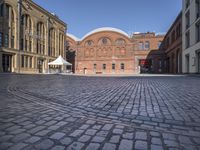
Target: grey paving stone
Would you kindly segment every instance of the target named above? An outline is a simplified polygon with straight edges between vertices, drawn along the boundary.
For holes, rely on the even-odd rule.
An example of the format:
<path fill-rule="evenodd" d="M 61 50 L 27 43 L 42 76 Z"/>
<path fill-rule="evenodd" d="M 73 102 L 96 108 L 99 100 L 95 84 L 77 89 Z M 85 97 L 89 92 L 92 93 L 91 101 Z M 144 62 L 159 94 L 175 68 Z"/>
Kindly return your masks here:
<path fill-rule="evenodd" d="M 71 142 L 72 144 L 72 139 L 68 137 L 63 138 L 65 139 L 60 140 L 61 143 L 66 146 L 70 144 Z"/>
<path fill-rule="evenodd" d="M 151 143 L 154 144 L 158 145 L 162 145 L 162 142 L 160 138 L 156 138 L 154 136 L 151 140 Z"/>
<path fill-rule="evenodd" d="M 123 132 L 123 130 L 121 129 L 113 129 L 113 133 L 116 134 L 122 134 Z"/>
<path fill-rule="evenodd" d="M 103 130 L 111 130 L 111 129 L 113 126 L 113 124 L 105 124 L 102 129 Z"/>
<path fill-rule="evenodd" d="M 153 145 L 152 143 L 151 148 L 151 150 L 164 150 L 163 146 L 157 145 Z"/>
<path fill-rule="evenodd" d="M 133 148 L 133 141 L 132 140 L 128 140 L 122 139 L 119 146 L 119 150 L 132 150 Z"/>
<path fill-rule="evenodd" d="M 168 140 L 164 140 L 165 145 L 168 147 L 178 147 L 178 143 L 176 141 Z"/>
<path fill-rule="evenodd" d="M 119 135 L 115 135 L 111 137 L 110 142 L 113 143 L 119 143 L 120 137 Z"/>
<path fill-rule="evenodd" d="M 40 140 L 42 138 L 35 136 L 31 136 L 30 138 L 25 141 L 29 143 L 34 143 Z"/>
<path fill-rule="evenodd" d="M 105 143 L 102 150 L 115 150 L 116 149 L 116 145 L 114 144 L 109 143 Z"/>
<path fill-rule="evenodd" d="M 41 136 L 45 136 L 53 130 L 42 130 L 38 132 L 34 135 Z"/>
<path fill-rule="evenodd" d="M 92 142 L 95 142 L 100 143 L 104 141 L 105 139 L 105 137 L 95 136 L 94 136 L 92 140 Z"/>
<path fill-rule="evenodd" d="M 65 136 L 65 133 L 59 132 L 57 132 L 50 136 L 51 139 L 61 140 L 60 139 Z"/>
<path fill-rule="evenodd" d="M 38 149 L 45 150 L 46 150 L 50 149 L 54 144 L 54 142 L 53 141 L 49 139 L 44 139 L 46 140 L 43 140 L 39 143 L 34 146 Z"/>
<path fill-rule="evenodd" d="M 7 142 L 1 142 L 0 145 L 0 149 L 7 149 L 13 145 L 13 143 Z"/>
<path fill-rule="evenodd" d="M 147 143 L 148 142 L 144 141 L 137 140 L 135 143 L 135 149 L 146 150 L 148 149 L 147 144 Z"/>
<path fill-rule="evenodd" d="M 85 130 L 75 130 L 74 132 L 70 134 L 70 136 L 75 137 L 77 137 L 81 135 L 84 131 Z"/>
<path fill-rule="evenodd" d="M 22 133 L 17 135 L 12 139 L 13 142 L 17 142 L 22 141 L 26 139 L 32 135 L 26 133 Z"/>
<path fill-rule="evenodd" d="M 95 135 L 98 130 L 90 129 L 88 129 L 85 133 L 85 134 L 93 136 L 91 135 Z"/>
<path fill-rule="evenodd" d="M 77 140 L 84 143 L 85 142 L 89 141 L 91 138 L 92 137 L 87 135 L 83 135 Z"/>
<path fill-rule="evenodd" d="M 7 150 L 21 150 L 27 146 L 27 144 L 23 143 L 18 143 L 14 145 Z"/>
<path fill-rule="evenodd" d="M 73 142 L 68 148 L 67 146 L 67 150 L 81 150 L 84 145 L 83 143 L 79 142 Z"/>
<path fill-rule="evenodd" d="M 51 150 L 64 150 L 66 148 L 63 146 L 58 145 L 54 146 Z"/>
<path fill-rule="evenodd" d="M 123 138 L 128 139 L 133 139 L 134 134 L 132 133 L 124 133 L 122 136 Z"/>
<path fill-rule="evenodd" d="M 135 139 L 137 139 L 146 140 L 147 138 L 147 133 L 146 132 L 138 131 L 135 133 Z"/>
<path fill-rule="evenodd" d="M 86 148 L 85 150 L 98 150 L 100 146 L 100 144 L 96 143 L 90 143 Z"/>

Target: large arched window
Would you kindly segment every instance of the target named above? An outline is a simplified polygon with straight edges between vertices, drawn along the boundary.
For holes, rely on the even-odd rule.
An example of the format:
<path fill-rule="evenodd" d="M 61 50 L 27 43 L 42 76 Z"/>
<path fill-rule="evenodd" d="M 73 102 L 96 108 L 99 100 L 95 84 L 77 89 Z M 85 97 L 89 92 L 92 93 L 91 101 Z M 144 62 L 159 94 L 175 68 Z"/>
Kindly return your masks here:
<path fill-rule="evenodd" d="M 48 55 L 51 56 L 55 56 L 55 30 L 56 29 L 53 28 L 49 29 L 49 46 Z"/>
<path fill-rule="evenodd" d="M 37 25 L 37 53 L 40 54 L 45 54 L 45 28 L 43 23 L 42 22 L 38 22 Z"/>
<path fill-rule="evenodd" d="M 6 3 L 4 3 L 0 5 L 0 16 L 4 18 L 1 19 L 5 19 L 2 21 L 5 22 L 5 27 L 7 27 L 7 29 L 3 30 L 0 31 L 1 33 L 2 38 L 1 41 L 1 45 L 5 47 L 14 48 L 15 46 L 15 40 L 16 28 L 15 15 L 14 10 L 12 6 Z"/>
<path fill-rule="evenodd" d="M 33 30 L 32 26 L 32 21 L 29 15 L 28 14 L 24 14 L 23 16 L 22 14 L 22 34 L 23 36 L 21 38 L 21 48 L 25 51 L 30 51 L 31 53 L 32 49 L 33 39 L 32 40 Z"/>

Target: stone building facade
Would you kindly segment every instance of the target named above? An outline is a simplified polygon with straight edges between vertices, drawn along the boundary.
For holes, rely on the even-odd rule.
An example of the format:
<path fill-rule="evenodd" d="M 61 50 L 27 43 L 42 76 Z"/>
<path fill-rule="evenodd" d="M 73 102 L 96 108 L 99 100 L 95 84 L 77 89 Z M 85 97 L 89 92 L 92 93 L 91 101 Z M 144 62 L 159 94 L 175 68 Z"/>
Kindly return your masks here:
<path fill-rule="evenodd" d="M 19 32 L 18 19 L 21 19 L 18 15 L 18 4 L 17 0 L 1 0 L 0 3 L 0 72 L 9 72 L 32 73 L 43 73 L 47 72 L 48 68 L 48 62 L 52 61 L 60 55 L 65 56 L 65 48 L 66 24 L 62 21 L 55 15 L 50 13 L 35 3 L 31 0 L 22 0 L 22 9 L 20 39 L 20 45 L 19 42 Z"/>
<path fill-rule="evenodd" d="M 200 73 L 200 1 L 198 0 L 182 0 L 183 4 L 182 9 L 183 16 L 182 14 L 182 41 L 183 53 L 182 57 L 183 63 L 182 62 L 183 73 Z"/>
<path fill-rule="evenodd" d="M 164 63 L 165 72 L 168 73 L 176 74 L 177 73 L 182 73 L 182 12 L 180 12 L 176 19 L 171 26 L 168 31 L 161 45 L 160 50 L 164 51 L 165 54 Z"/>
<path fill-rule="evenodd" d="M 74 72 L 78 74 L 134 74 L 142 72 L 151 72 L 153 67 L 152 61 L 150 55 L 151 51 L 153 50 L 157 51 L 160 44 L 165 36 L 156 36 L 155 33 L 134 33 L 131 37 L 126 33 L 119 29 L 107 27 L 104 28 L 99 28 L 92 31 L 87 34 L 81 39 L 79 39 L 74 36 L 70 34 L 67 34 L 68 51 L 67 56 L 71 56 L 67 60 L 74 64 Z"/>

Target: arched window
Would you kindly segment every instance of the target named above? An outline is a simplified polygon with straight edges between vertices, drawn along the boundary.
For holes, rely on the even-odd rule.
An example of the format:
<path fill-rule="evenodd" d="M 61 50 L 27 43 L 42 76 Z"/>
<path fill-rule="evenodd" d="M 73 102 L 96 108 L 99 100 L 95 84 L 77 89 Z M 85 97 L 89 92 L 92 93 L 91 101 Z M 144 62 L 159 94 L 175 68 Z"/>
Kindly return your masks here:
<path fill-rule="evenodd" d="M 117 39 L 115 43 L 117 44 L 115 45 L 124 45 L 126 43 L 124 39 Z"/>
<path fill-rule="evenodd" d="M 105 37 L 104 37 L 100 39 L 99 44 L 102 45 L 107 45 L 111 44 L 111 42 L 109 38 Z"/>
<path fill-rule="evenodd" d="M 48 52 L 49 56 L 55 56 L 55 30 L 56 29 L 53 28 L 49 29 L 49 48 Z"/>
<path fill-rule="evenodd" d="M 31 27 L 33 27 L 32 23 L 33 25 L 31 18 L 28 14 L 24 14 L 23 16 L 22 14 L 22 34 L 23 36 L 21 38 L 21 42 L 22 40 L 21 45 L 22 43 L 21 48 L 25 51 L 29 51 L 31 52 L 32 51 L 33 37 L 32 39 L 33 32 L 33 28 Z"/>
<path fill-rule="evenodd" d="M 86 46 L 91 46 L 95 43 L 91 40 L 86 41 L 86 45 L 85 43 Z"/>
<path fill-rule="evenodd" d="M 43 23 L 42 22 L 38 22 L 37 25 L 37 53 L 40 54 L 44 54 L 45 52 L 45 28 Z"/>

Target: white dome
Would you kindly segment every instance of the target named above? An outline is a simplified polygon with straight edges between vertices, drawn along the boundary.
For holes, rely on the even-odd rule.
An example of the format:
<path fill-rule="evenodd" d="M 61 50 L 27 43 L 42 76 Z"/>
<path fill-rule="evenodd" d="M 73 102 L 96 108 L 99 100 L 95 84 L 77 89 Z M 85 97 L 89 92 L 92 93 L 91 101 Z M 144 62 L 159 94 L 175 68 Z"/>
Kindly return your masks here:
<path fill-rule="evenodd" d="M 119 29 L 110 27 L 101 27 L 103 28 L 98 28 L 94 30 L 93 30 L 85 35 L 82 39 L 82 40 L 91 35 L 95 33 L 101 32 L 104 31 L 109 31 L 116 32 L 122 34 L 127 37 L 129 37 L 129 35 L 125 32 Z"/>

